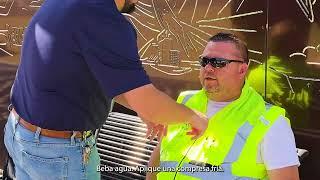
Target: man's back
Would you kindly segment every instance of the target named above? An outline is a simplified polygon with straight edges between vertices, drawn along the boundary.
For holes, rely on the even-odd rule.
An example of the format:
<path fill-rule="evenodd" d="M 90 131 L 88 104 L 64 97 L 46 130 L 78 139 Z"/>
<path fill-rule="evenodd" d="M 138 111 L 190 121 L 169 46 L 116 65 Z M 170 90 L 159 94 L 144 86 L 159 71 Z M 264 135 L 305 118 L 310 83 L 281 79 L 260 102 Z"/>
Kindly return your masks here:
<path fill-rule="evenodd" d="M 26 32 L 25 36 L 20 65 L 12 92 L 12 102 L 19 115 L 33 124 L 43 128 L 59 130 L 82 130 L 95 129 L 99 128 L 107 117 L 108 109 L 111 99 L 116 94 L 120 94 L 119 90 L 114 90 L 106 89 L 107 83 L 115 84 L 108 75 L 108 69 L 112 64 L 110 56 L 105 54 L 112 54 L 119 50 L 121 55 L 120 46 L 111 43 L 122 39 L 116 39 L 123 34 L 128 34 L 133 37 L 134 48 L 136 45 L 134 30 L 124 18 L 117 10 L 113 1 L 88 1 L 70 0 L 66 1 L 62 0 L 47 0 L 42 6 L 32 19 Z M 139 60 L 136 49 L 132 48 L 131 52 L 126 52 L 128 57 L 134 60 Z M 117 28 L 123 31 L 117 34 L 107 34 Z M 106 59 L 111 62 L 100 62 L 101 58 Z M 136 66 L 136 70 L 143 71 L 142 67 Z M 103 26 L 99 26 L 102 19 Z M 114 26 L 105 25 L 109 23 Z M 114 62 L 114 66 L 119 65 Z M 105 94 L 109 96 L 105 99 Z M 111 52 L 105 51 L 109 49 Z M 104 36 L 105 38 L 97 37 Z"/>

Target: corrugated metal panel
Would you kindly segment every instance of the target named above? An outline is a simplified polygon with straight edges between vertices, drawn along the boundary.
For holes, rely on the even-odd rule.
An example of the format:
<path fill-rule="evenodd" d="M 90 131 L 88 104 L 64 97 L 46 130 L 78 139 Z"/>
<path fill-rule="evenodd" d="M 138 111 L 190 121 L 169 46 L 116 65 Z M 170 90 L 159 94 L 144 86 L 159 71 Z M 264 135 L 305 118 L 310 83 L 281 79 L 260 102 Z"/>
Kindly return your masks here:
<path fill-rule="evenodd" d="M 106 168 L 111 171 L 102 171 L 101 173 L 102 179 L 121 180 L 145 179 L 146 172 L 135 171 L 135 167 L 143 167 L 147 166 L 148 161 L 151 154 L 158 141 L 150 141 L 145 138 L 146 126 L 139 117 L 134 116 L 121 113 L 112 112 L 103 126 L 98 133 L 97 144 L 98 151 L 100 155 L 101 161 L 101 166 Z M 120 172 L 121 169 L 124 172 Z"/>

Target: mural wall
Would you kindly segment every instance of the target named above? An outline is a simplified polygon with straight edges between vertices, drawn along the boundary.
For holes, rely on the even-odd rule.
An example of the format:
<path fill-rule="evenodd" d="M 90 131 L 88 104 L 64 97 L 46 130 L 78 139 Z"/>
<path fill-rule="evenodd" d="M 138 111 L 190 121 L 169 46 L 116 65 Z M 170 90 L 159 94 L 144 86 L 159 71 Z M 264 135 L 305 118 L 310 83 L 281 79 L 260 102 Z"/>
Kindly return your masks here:
<path fill-rule="evenodd" d="M 320 172 L 315 171 L 315 166 L 320 166 L 320 155 L 315 154 L 320 151 L 320 100 L 320 2 L 316 0 L 266 0 L 262 1 L 248 0 L 140 0 L 136 7 L 136 11 L 132 14 L 124 14 L 137 30 L 139 51 L 143 65 L 157 87 L 175 99 L 181 90 L 200 88 L 198 77 L 200 66 L 198 62 L 198 58 L 205 46 L 208 38 L 215 33 L 222 31 L 234 33 L 248 43 L 250 63 L 250 72 L 247 80 L 270 102 L 286 108 L 294 130 L 298 147 L 310 150 L 311 154 L 300 168 L 303 179 L 320 179 Z M 7 107 L 9 103 L 9 93 L 19 61 L 20 49 L 22 44 L 24 31 L 31 17 L 45 0 L 0 0 L 0 128 L 2 129 L 8 114 Z M 0 134 L 0 154 L 3 149 L 2 138 Z M 0 167 L 2 161 L 3 155 L 0 155 Z M 307 175 L 313 173 L 312 178 Z"/>

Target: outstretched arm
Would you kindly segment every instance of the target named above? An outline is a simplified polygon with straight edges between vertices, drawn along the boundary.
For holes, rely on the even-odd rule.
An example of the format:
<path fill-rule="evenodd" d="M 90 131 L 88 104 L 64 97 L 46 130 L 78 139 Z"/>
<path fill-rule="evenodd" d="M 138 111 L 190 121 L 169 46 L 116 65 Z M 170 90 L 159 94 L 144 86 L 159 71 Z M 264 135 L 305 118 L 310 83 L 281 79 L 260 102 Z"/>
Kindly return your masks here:
<path fill-rule="evenodd" d="M 183 105 L 177 103 L 167 95 L 155 88 L 152 84 L 148 84 L 135 89 L 129 91 L 117 96 L 116 101 L 125 106 L 130 108 L 135 111 L 145 120 L 156 124 L 160 124 L 164 125 L 176 123 L 190 123 L 192 127 L 198 131 L 200 136 L 204 132 L 207 127 L 208 123 L 207 117 L 195 112 L 188 108 Z"/>

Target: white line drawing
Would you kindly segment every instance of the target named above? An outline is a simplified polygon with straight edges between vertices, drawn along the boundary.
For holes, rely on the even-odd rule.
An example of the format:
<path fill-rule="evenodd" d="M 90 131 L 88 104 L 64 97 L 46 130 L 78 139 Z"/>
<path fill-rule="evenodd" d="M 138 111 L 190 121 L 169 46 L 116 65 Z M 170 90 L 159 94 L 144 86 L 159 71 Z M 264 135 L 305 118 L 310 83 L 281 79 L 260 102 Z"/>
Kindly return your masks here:
<path fill-rule="evenodd" d="M 236 31 L 239 32 L 257 32 L 257 30 L 243 29 L 231 28 L 227 28 L 218 26 L 208 25 L 199 25 L 199 27 L 210 28 L 222 30 Z"/>
<path fill-rule="evenodd" d="M 181 12 L 181 11 L 185 5 L 185 4 L 187 0 L 184 0 L 184 1 L 178 13 L 179 15 Z"/>
<path fill-rule="evenodd" d="M 298 56 L 302 56 L 306 57 L 306 50 L 311 49 L 315 49 L 318 53 L 319 51 L 320 43 L 317 47 L 311 46 L 306 46 L 303 50 L 302 52 L 296 52 L 289 55 L 289 57 Z"/>
<path fill-rule="evenodd" d="M 307 64 L 314 65 L 320 65 L 320 62 L 307 62 Z"/>
<path fill-rule="evenodd" d="M 249 64 L 252 62 L 254 62 L 258 64 L 262 65 L 263 63 L 257 60 L 249 58 Z"/>
<path fill-rule="evenodd" d="M 242 1 L 238 7 L 236 11 L 237 13 L 245 0 L 242 0 Z"/>
<path fill-rule="evenodd" d="M 268 68 L 275 72 L 279 74 L 280 74 L 285 77 L 287 81 L 290 88 L 290 90 L 292 93 L 296 93 L 295 92 L 290 81 L 290 79 L 297 80 L 311 81 L 316 82 L 320 82 L 320 79 L 315 78 L 299 77 L 294 76 L 290 76 L 284 73 L 283 73 L 272 67 L 270 67 Z"/>
<path fill-rule="evenodd" d="M 306 57 L 307 56 L 303 53 L 295 52 L 297 53 L 293 53 L 289 55 L 289 57 L 298 56 L 302 56 Z"/>
<path fill-rule="evenodd" d="M 248 49 L 249 52 L 262 55 L 263 53 L 261 51 L 251 50 L 253 49 Z"/>
<path fill-rule="evenodd" d="M 9 55 L 10 56 L 14 56 L 14 55 L 2 48 L 0 48 L 0 50 Z"/>
<path fill-rule="evenodd" d="M 146 49 L 145 47 L 148 46 L 150 43 L 151 45 L 151 42 L 155 39 L 153 38 L 150 40 L 144 45 L 139 49 L 139 54 L 142 49 L 143 51 L 144 47 L 146 52 L 147 47 Z"/>
<path fill-rule="evenodd" d="M 319 52 L 320 52 L 320 43 L 318 46 L 317 44 L 316 51 Z"/>
<path fill-rule="evenodd" d="M 303 50 L 302 52 L 305 53 L 306 50 L 309 49 L 316 49 L 316 47 L 312 46 L 306 46 Z"/>
<path fill-rule="evenodd" d="M 232 0 L 228 0 L 227 2 L 218 13 L 218 15 L 221 14 L 222 11 L 229 5 Z"/>
<path fill-rule="evenodd" d="M 7 42 L 0 42 L 0 46 L 6 46 L 8 44 L 7 41 L 8 34 L 7 36 L 7 34 L 9 30 L 0 30 L 0 36 L 3 36 L 4 37 L 4 41 L 5 41 Z M 13 54 L 12 54 L 3 48 L 0 47 L 0 50 L 10 56 L 13 56 Z"/>
<path fill-rule="evenodd" d="M 151 30 L 157 32 L 161 32 L 159 30 L 152 28 L 144 24 L 135 17 L 129 14 L 124 14 L 124 15 L 129 17 L 133 19 L 143 26 Z"/>
<path fill-rule="evenodd" d="M 148 24 L 152 26 L 154 26 L 156 25 L 150 22 L 145 22 Z"/>
<path fill-rule="evenodd" d="M 318 78 L 301 77 L 297 76 L 291 76 L 284 73 L 280 71 L 275 68 L 270 66 L 269 69 L 270 69 L 275 72 L 279 74 L 280 74 L 285 77 L 292 93 L 295 93 L 294 88 L 293 90 L 292 84 L 290 80 L 300 80 L 316 82 L 320 82 L 320 79 Z M 314 50 L 319 53 L 320 44 L 315 47 L 316 46 L 307 46 L 304 48 L 303 48 L 302 52 L 295 52 L 290 54 L 289 57 L 291 58 L 295 56 L 300 56 L 307 57 L 306 53 L 308 49 L 309 50 Z M 320 62 L 306 62 L 307 64 L 316 65 L 320 65 Z"/>
<path fill-rule="evenodd" d="M 200 20 L 195 23 L 198 23 L 211 22 L 223 20 L 237 18 L 247 16 L 259 14 L 261 14 L 264 12 L 262 11 L 254 11 L 256 12 L 252 12 L 240 14 L 231 16 L 218 18 L 206 20 Z"/>
<path fill-rule="evenodd" d="M 152 12 L 138 5 L 137 4 L 136 9 L 145 15 L 146 15 L 152 18 L 156 18 L 154 16 L 150 15 Z"/>
<path fill-rule="evenodd" d="M 22 7 L 21 10 L 28 11 L 32 11 L 36 10 L 41 7 L 41 6 L 44 1 L 45 0 L 33 0 L 27 5 L 25 6 L 27 7 Z"/>
<path fill-rule="evenodd" d="M 314 12 L 313 7 L 317 0 L 314 0 L 313 2 L 310 0 L 296 0 L 296 1 L 298 4 L 300 8 L 304 14 L 308 19 L 312 24 L 314 21 Z"/>
<path fill-rule="evenodd" d="M 158 64 L 158 66 L 167 67 L 179 68 L 178 67 L 178 66 L 169 65 L 165 64 Z"/>
<path fill-rule="evenodd" d="M 137 27 L 131 19 L 129 19 L 131 23 L 134 27 L 136 30 L 144 40 L 147 40 Z"/>
<path fill-rule="evenodd" d="M 153 7 L 151 5 L 144 3 L 140 1 L 138 1 L 138 3 L 144 6 L 149 7 Z"/>
<path fill-rule="evenodd" d="M 207 42 L 208 41 L 202 38 L 198 35 L 192 32 L 190 32 L 191 34 L 201 40 L 206 44 Z M 202 44 L 201 42 L 202 46 L 205 46 Z"/>
<path fill-rule="evenodd" d="M 152 14 L 152 11 L 151 11 L 144 7 L 139 5 L 138 3 L 136 6 L 136 8 L 138 8 L 145 11 L 147 12 L 145 13 Z"/>
<path fill-rule="evenodd" d="M 198 44 L 204 48 L 206 46 L 204 45 L 200 42 L 194 37 L 196 35 L 192 36 L 192 39 Z"/>
<path fill-rule="evenodd" d="M 189 34 L 187 34 L 187 37 L 189 40 L 193 49 L 195 49 L 196 52 L 198 52 L 198 48 L 197 48 L 191 39 Z"/>
<path fill-rule="evenodd" d="M 307 56 L 306 51 L 310 49 L 311 50 L 315 50 L 320 56 L 320 44 L 316 45 L 318 46 L 307 46 L 301 51 L 303 52 L 295 52 L 290 54 L 289 57 L 291 58 L 295 56 L 302 56 L 306 58 Z M 307 61 L 309 62 L 305 62 L 308 64 L 319 65 L 319 62 L 313 62 Z"/>
<path fill-rule="evenodd" d="M 197 31 L 202 33 L 205 34 L 210 37 L 212 35 L 200 29 L 190 25 L 182 21 L 180 21 L 181 23 L 194 29 L 197 30 Z"/>
<path fill-rule="evenodd" d="M 245 18 L 251 16 L 255 16 L 265 13 L 261 10 L 257 9 L 256 11 L 238 14 L 232 13 L 226 17 L 218 15 L 234 1 L 230 0 L 224 4 L 214 13 L 209 12 L 213 6 L 214 0 L 208 1 L 200 5 L 204 1 L 195 0 L 191 1 L 183 0 L 180 1 L 176 0 L 149 0 L 147 3 L 140 0 L 136 6 L 137 10 L 135 15 L 125 14 L 130 20 L 137 32 L 139 39 L 138 38 L 139 53 L 143 64 L 168 75 L 183 75 L 200 69 L 198 58 L 205 46 L 208 40 L 212 35 L 212 31 L 221 30 L 225 30 L 248 33 L 255 33 L 258 31 L 254 28 L 243 28 L 223 27 L 214 22 L 240 18 Z M 261 51 L 250 49 L 251 53 L 262 55 Z M 190 17 L 185 17 L 187 11 Z M 257 60 L 252 62 L 257 63 L 261 62 Z M 244 1 L 238 6 L 238 10 Z M 203 12 L 200 17 L 197 15 Z M 202 12 L 198 9 L 202 7 Z"/>
<path fill-rule="evenodd" d="M 195 4 L 192 16 L 191 21 L 191 25 L 192 23 L 196 12 L 198 1 L 199 0 L 196 0 L 195 3 Z"/>
<path fill-rule="evenodd" d="M 5 2 L 0 3 L 0 16 L 8 16 L 10 12 L 15 1 L 16 0 L 5 0 Z"/>
<path fill-rule="evenodd" d="M 23 36 L 24 31 L 26 27 L 20 27 L 10 26 L 9 24 L 5 24 L 5 29 L 0 30 L 0 35 L 1 39 L 0 46 L 4 46 L 2 47 L 0 47 L 0 51 L 1 51 L 10 56 L 14 56 L 15 55 L 10 52 L 10 49 L 16 47 L 21 48 L 22 44 Z"/>
<path fill-rule="evenodd" d="M 212 3 L 212 0 L 210 0 L 209 4 L 206 11 L 204 18 L 206 18 Z"/>
<path fill-rule="evenodd" d="M 138 16 L 142 16 L 140 14 L 135 11 L 135 12 L 132 13 L 136 15 Z"/>
<path fill-rule="evenodd" d="M 33 8 L 40 8 L 41 4 L 45 1 L 43 0 L 35 0 L 31 2 L 29 6 Z"/>

